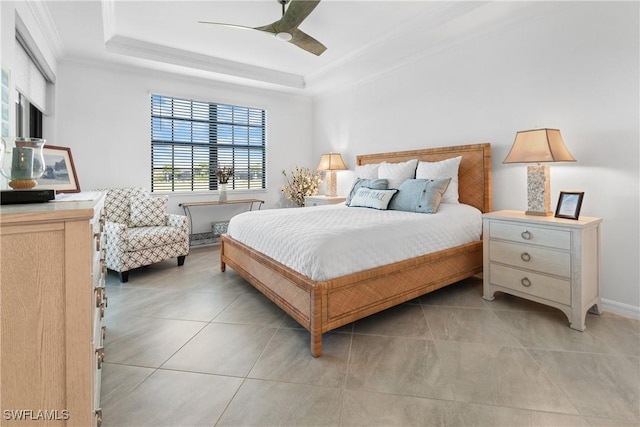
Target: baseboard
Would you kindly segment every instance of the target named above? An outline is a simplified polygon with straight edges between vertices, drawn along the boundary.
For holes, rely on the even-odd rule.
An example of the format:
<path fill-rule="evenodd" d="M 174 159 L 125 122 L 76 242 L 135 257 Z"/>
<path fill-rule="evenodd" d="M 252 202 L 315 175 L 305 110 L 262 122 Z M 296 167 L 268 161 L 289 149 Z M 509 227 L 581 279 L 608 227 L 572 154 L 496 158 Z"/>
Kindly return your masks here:
<path fill-rule="evenodd" d="M 602 298 L 601 301 L 601 310 L 612 312 L 618 314 L 636 319 L 640 319 L 640 307 L 622 303 Z"/>

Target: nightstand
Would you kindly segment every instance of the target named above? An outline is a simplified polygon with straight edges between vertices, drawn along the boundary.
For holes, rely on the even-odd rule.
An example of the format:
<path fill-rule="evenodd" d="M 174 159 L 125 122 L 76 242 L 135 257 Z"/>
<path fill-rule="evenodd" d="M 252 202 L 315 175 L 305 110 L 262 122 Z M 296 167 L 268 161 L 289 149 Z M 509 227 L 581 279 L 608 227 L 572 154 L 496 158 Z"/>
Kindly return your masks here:
<path fill-rule="evenodd" d="M 314 196 L 305 196 L 305 207 L 326 205 L 333 204 L 337 204 L 345 201 L 347 197 L 343 196 L 333 196 L 318 195 Z"/>
<path fill-rule="evenodd" d="M 600 218 L 582 217 L 578 220 L 560 219 L 555 217 L 531 216 L 519 211 L 500 211 L 483 214 L 483 299 L 493 300 L 495 292 L 499 291 L 560 309 L 568 318 L 572 329 L 584 331 L 587 310 L 599 315 L 600 296 L 599 289 L 600 265 Z"/>

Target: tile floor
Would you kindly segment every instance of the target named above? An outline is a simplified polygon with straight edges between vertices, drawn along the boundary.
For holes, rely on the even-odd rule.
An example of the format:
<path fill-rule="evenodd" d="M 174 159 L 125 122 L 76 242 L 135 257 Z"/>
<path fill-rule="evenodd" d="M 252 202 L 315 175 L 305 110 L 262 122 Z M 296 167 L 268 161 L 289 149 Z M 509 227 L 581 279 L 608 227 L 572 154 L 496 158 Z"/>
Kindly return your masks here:
<path fill-rule="evenodd" d="M 586 332 L 572 331 L 560 311 L 503 294 L 491 302 L 483 301 L 481 279 L 470 279 L 328 333 L 323 339 L 324 355 L 315 359 L 309 353 L 309 334 L 230 269 L 220 274 L 218 247 L 193 248 L 183 268 L 176 268 L 175 259 L 131 272 L 129 282 L 121 285 L 111 271 L 107 280 L 109 304 L 105 320 L 107 326 L 106 359 L 102 375 L 102 403 L 105 426 L 415 426 L 640 426 L 640 321 L 606 313 L 601 316 L 588 315 Z"/>

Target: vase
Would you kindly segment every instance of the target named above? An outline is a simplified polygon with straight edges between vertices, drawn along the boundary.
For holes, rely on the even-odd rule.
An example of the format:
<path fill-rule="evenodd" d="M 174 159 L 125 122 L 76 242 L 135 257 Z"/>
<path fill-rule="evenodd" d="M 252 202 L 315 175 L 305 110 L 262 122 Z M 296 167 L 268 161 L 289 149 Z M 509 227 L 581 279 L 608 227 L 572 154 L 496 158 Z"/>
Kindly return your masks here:
<path fill-rule="evenodd" d="M 45 169 L 45 164 L 43 150 L 45 143 L 45 139 L 35 138 L 25 138 L 21 137 L 13 138 L 2 138 L 2 155 L 0 155 L 0 170 L 5 177 L 9 180 L 8 185 L 12 188 L 18 190 L 29 189 L 35 187 L 37 183 L 36 179 L 41 177 L 44 173 Z"/>
<path fill-rule="evenodd" d="M 225 203 L 227 200 L 227 184 L 225 183 L 220 183 L 219 186 L 218 191 L 219 189 L 219 202 L 221 203 Z"/>

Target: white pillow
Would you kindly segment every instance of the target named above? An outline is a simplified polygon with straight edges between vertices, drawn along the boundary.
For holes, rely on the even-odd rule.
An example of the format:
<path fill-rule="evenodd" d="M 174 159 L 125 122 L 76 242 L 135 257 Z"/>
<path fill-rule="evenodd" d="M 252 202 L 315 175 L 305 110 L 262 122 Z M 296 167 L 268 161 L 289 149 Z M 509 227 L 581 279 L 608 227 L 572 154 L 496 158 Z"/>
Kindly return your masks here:
<path fill-rule="evenodd" d="M 166 226 L 166 218 L 165 214 L 168 198 L 168 196 L 161 196 L 159 197 L 143 197 L 145 198 L 134 197 L 131 199 L 130 210 L 131 208 L 130 219 L 130 225 L 133 227 L 160 226 Z"/>
<path fill-rule="evenodd" d="M 355 175 L 356 179 L 359 178 L 367 179 L 369 180 L 378 178 L 378 171 L 380 164 L 366 164 L 364 165 L 357 165 L 355 169 Z"/>
<path fill-rule="evenodd" d="M 364 187 L 360 187 L 356 192 L 355 196 L 351 200 L 349 206 L 352 207 L 366 207 L 381 210 L 386 210 L 389 203 L 398 190 L 394 189 L 373 189 Z"/>
<path fill-rule="evenodd" d="M 385 162 L 381 163 L 378 172 L 378 179 L 388 179 L 388 188 L 397 188 L 406 180 L 415 178 L 416 166 L 419 160 L 413 159 L 405 162 L 395 163 L 389 163 Z"/>
<path fill-rule="evenodd" d="M 458 172 L 462 156 L 457 157 L 435 162 L 427 162 L 419 161 L 416 172 L 416 179 L 441 179 L 452 178 L 447 189 L 443 196 L 441 203 L 458 204 L 459 202 L 458 187 Z"/>

